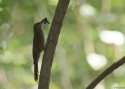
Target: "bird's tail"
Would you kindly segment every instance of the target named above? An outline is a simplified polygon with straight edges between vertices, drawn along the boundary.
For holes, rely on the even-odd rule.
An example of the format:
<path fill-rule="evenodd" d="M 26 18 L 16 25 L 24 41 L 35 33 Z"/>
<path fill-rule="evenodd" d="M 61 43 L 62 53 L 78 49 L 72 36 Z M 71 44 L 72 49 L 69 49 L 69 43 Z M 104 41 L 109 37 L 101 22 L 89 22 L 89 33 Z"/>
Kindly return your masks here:
<path fill-rule="evenodd" d="M 34 78 L 37 83 L 38 79 L 38 62 L 36 62 L 38 61 L 34 62 Z"/>

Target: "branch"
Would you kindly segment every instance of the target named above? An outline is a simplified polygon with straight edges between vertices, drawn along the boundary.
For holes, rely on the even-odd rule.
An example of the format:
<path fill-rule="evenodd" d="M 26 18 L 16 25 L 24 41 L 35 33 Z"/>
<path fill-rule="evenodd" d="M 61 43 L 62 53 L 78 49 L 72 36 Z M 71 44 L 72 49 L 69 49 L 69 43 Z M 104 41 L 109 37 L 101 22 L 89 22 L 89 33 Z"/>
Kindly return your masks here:
<path fill-rule="evenodd" d="M 114 63 L 108 68 L 103 72 L 92 82 L 91 83 L 86 89 L 94 89 L 95 86 L 103 79 L 112 72 L 119 67 L 125 63 L 125 56 L 119 60 L 118 61 Z"/>
<path fill-rule="evenodd" d="M 42 63 L 40 74 L 39 85 L 38 84 L 38 89 L 49 89 L 50 77 L 51 69 L 53 61 L 53 57 L 54 57 L 55 50 L 58 40 L 58 39 L 62 25 L 65 14 L 70 1 L 71 0 L 59 0 L 57 7 L 55 11 L 55 13 L 52 23 L 48 37 L 45 50 L 44 53 Z"/>

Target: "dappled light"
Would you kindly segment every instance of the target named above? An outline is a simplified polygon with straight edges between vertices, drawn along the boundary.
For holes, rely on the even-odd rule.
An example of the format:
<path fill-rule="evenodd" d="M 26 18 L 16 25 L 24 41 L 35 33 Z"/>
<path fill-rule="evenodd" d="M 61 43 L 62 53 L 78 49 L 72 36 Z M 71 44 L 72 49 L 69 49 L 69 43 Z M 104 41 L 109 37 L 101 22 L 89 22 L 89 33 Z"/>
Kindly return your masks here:
<path fill-rule="evenodd" d="M 95 8 L 88 4 L 84 4 L 80 7 L 79 11 L 82 16 L 93 16 L 97 13 L 96 12 Z"/>
<path fill-rule="evenodd" d="M 96 89 L 105 89 L 104 84 L 99 83 L 95 88 Z"/>
<path fill-rule="evenodd" d="M 101 32 L 100 35 L 100 39 L 104 42 L 110 44 L 114 44 L 119 46 L 124 44 L 125 38 L 123 34 L 124 33 L 122 33 L 118 31 L 115 31 L 105 30 Z"/>
<path fill-rule="evenodd" d="M 106 60 L 105 56 L 98 54 L 93 53 L 89 53 L 88 55 L 87 53 L 87 61 L 94 70 L 98 70 L 105 66 L 107 62 L 107 58 Z"/>

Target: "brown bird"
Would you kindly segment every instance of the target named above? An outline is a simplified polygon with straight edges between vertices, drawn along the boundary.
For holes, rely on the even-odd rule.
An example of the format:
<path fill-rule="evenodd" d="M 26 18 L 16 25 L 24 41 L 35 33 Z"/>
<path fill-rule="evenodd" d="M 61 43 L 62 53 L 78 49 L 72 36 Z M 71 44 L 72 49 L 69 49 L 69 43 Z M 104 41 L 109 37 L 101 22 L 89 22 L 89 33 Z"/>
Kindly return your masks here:
<path fill-rule="evenodd" d="M 34 31 L 33 44 L 33 52 L 34 66 L 34 78 L 37 83 L 38 77 L 38 63 L 40 55 L 40 54 L 44 49 L 45 48 L 44 45 L 45 41 L 44 36 L 44 34 L 41 28 L 42 28 L 42 24 L 44 24 L 48 23 L 49 24 L 49 22 L 47 20 L 47 18 L 45 18 L 40 22 L 38 22 L 34 24 Z"/>

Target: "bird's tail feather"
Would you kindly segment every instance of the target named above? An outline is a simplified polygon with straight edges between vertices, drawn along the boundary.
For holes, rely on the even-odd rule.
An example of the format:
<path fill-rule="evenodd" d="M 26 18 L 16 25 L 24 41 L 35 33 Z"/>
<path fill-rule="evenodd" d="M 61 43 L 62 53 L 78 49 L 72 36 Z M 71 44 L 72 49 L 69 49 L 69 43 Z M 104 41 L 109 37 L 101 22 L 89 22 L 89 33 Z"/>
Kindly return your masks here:
<path fill-rule="evenodd" d="M 36 62 L 38 61 L 34 62 L 34 78 L 37 83 L 38 79 L 38 62 Z"/>

